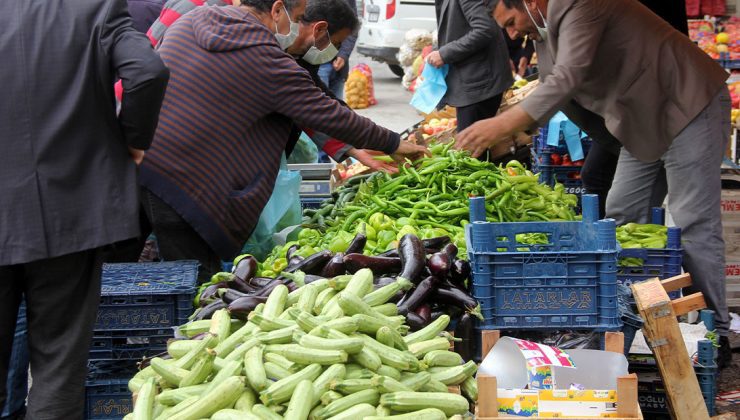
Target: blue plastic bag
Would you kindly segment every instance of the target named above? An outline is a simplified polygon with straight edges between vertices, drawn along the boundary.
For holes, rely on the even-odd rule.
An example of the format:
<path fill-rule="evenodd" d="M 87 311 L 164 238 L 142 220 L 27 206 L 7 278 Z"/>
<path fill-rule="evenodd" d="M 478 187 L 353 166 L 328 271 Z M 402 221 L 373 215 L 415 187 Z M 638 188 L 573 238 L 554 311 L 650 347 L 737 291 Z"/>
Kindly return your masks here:
<path fill-rule="evenodd" d="M 549 122 L 547 136 L 547 145 L 557 147 L 562 133 L 572 161 L 576 161 L 584 159 L 584 155 L 581 140 L 585 135 L 576 124 L 569 120 L 564 113 L 559 112 L 553 116 Z"/>
<path fill-rule="evenodd" d="M 281 160 L 281 168 L 278 173 L 273 193 L 265 206 L 255 229 L 243 249 L 243 253 L 248 253 L 263 261 L 277 244 L 275 240 L 274 235 L 289 227 L 300 225 L 302 218 L 302 213 L 299 194 L 302 179 L 299 171 L 288 170 L 285 153 Z"/>
<path fill-rule="evenodd" d="M 437 68 L 427 63 L 417 81 L 416 90 L 410 102 L 411 105 L 421 112 L 428 114 L 435 110 L 447 91 L 447 87 L 445 79 L 450 66 L 446 64 L 439 68 Z"/>

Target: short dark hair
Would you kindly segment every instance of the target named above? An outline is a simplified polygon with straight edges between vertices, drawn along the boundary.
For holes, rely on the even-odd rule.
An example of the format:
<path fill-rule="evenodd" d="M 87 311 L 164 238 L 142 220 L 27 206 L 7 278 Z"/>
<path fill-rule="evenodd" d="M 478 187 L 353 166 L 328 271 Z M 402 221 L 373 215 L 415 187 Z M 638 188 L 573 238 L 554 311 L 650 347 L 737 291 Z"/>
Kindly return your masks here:
<path fill-rule="evenodd" d="M 241 4 L 245 6 L 251 7 L 255 9 L 260 12 L 270 12 L 276 0 L 241 0 Z M 282 0 L 286 8 L 289 13 L 297 6 L 300 0 Z"/>
<path fill-rule="evenodd" d="M 509 9 L 515 8 L 520 10 L 524 10 L 524 5 L 522 0 L 491 0 L 491 10 L 495 9 L 499 3 L 503 3 L 506 8 Z"/>
<path fill-rule="evenodd" d="M 356 33 L 359 28 L 360 24 L 355 11 L 349 4 L 347 0 L 307 0 L 306 8 L 303 16 L 302 21 L 306 23 L 312 23 L 325 20 L 328 24 L 328 31 L 332 34 L 348 28 L 352 34 Z"/>

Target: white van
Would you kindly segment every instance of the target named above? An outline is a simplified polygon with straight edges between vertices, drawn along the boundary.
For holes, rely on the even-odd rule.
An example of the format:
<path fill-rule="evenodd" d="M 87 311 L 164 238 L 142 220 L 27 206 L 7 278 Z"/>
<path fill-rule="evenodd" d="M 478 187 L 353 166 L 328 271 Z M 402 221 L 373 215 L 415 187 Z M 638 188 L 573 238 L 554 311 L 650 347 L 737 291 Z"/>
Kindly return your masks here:
<path fill-rule="evenodd" d="M 406 31 L 413 29 L 421 29 L 431 31 L 436 30 L 435 0 L 361 0 L 357 7 L 362 13 L 362 24 L 356 45 L 357 52 L 380 62 L 387 63 L 394 74 L 400 77 L 403 76 L 403 70 L 399 64 L 397 56 L 399 49 L 404 42 Z"/>

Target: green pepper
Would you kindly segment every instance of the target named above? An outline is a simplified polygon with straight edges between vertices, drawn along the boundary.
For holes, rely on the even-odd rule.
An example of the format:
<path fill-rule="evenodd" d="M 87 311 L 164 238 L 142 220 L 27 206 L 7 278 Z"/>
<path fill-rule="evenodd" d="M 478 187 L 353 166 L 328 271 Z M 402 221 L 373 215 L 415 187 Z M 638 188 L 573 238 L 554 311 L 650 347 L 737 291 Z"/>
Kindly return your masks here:
<path fill-rule="evenodd" d="M 407 225 L 415 226 L 417 224 L 416 221 L 408 217 L 401 217 L 396 220 L 395 225 L 395 226 L 399 228 L 399 229 Z"/>
<path fill-rule="evenodd" d="M 321 234 L 318 230 L 312 229 L 302 229 L 298 235 L 298 242 L 301 246 L 312 245 L 318 243 L 321 239 Z"/>
<path fill-rule="evenodd" d="M 344 231 L 339 231 L 329 244 L 327 249 L 335 253 L 340 252 L 345 252 L 354 238 L 354 234 Z"/>
<path fill-rule="evenodd" d="M 368 221 L 369 225 L 373 227 L 377 231 L 392 229 L 393 225 L 393 221 L 394 220 L 382 213 L 378 212 L 371 215 Z"/>
<path fill-rule="evenodd" d="M 408 234 L 412 234 L 416 236 L 418 236 L 417 231 L 415 227 L 409 224 L 402 226 L 398 232 L 395 237 L 395 239 L 400 241 L 400 240 L 404 235 Z"/>
<path fill-rule="evenodd" d="M 366 237 L 368 241 L 373 241 L 375 240 L 377 236 L 377 232 L 376 231 L 372 226 L 365 222 L 360 222 L 357 226 L 355 233 L 363 233 Z"/>
<path fill-rule="evenodd" d="M 382 230 L 377 233 L 377 248 L 380 249 L 385 250 L 390 243 L 395 240 L 395 235 L 393 231 L 389 230 Z"/>
<path fill-rule="evenodd" d="M 286 258 L 277 258 L 273 263 L 271 268 L 273 272 L 281 272 L 286 268 L 288 264 Z"/>

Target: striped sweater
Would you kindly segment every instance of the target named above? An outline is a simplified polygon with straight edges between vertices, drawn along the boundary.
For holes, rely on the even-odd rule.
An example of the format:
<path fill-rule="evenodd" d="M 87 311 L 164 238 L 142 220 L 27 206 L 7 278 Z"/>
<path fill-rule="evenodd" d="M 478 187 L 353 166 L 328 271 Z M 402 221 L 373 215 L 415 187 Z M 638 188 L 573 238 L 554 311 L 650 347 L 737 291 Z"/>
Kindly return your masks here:
<path fill-rule="evenodd" d="M 273 34 L 252 15 L 240 7 L 200 7 L 180 19 L 171 27 L 158 50 L 171 73 L 154 140 L 141 168 L 141 183 L 175 209 L 206 241 L 221 258 L 230 259 L 236 255 L 255 227 L 262 210 L 273 190 L 281 155 L 287 142 L 292 120 L 303 126 L 312 127 L 339 138 L 356 139 L 354 146 L 392 153 L 398 147 L 399 135 L 378 126 L 324 95 L 314 84 L 306 71 L 297 65 L 294 59 L 280 49 Z M 204 77 L 215 73 L 221 77 Z"/>

